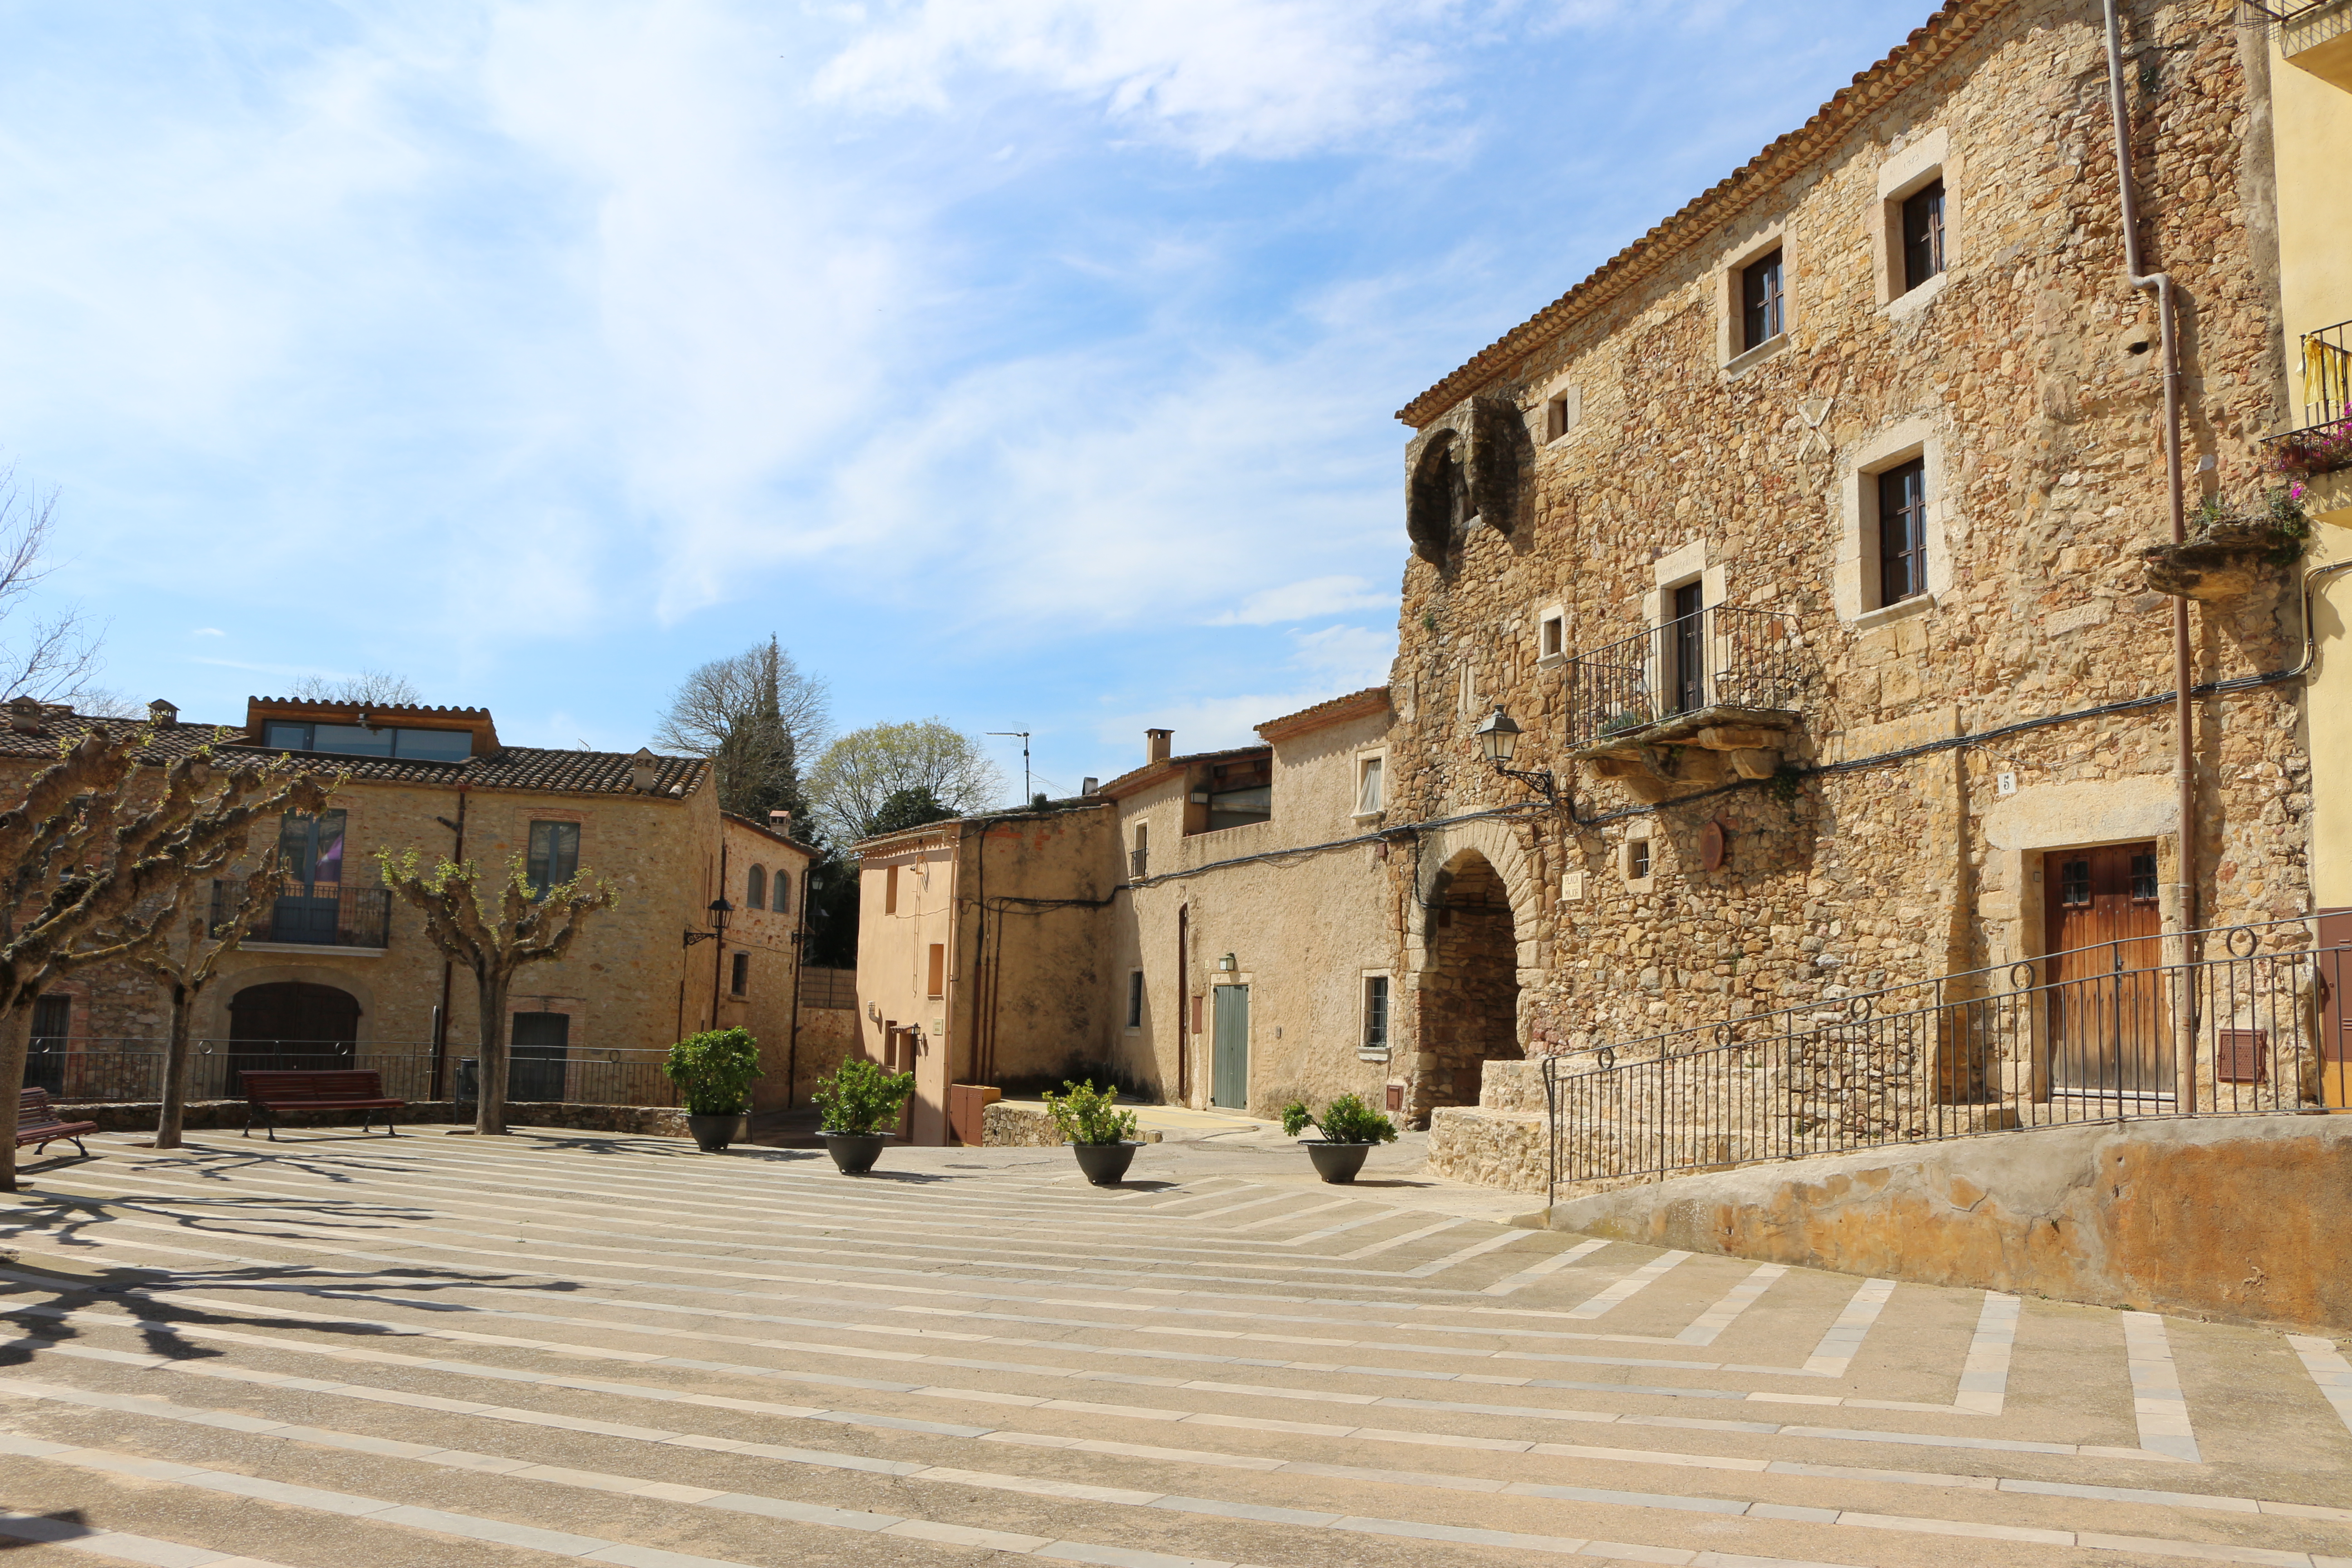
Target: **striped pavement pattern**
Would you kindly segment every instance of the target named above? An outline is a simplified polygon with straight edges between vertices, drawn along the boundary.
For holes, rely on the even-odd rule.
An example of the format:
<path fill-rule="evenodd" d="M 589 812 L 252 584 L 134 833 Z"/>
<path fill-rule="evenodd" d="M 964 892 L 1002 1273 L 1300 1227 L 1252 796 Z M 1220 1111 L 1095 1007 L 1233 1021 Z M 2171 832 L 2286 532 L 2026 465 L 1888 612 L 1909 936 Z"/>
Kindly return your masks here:
<path fill-rule="evenodd" d="M 315 1137 L 267 1146 L 210 1135 L 168 1154 L 101 1137 L 95 1159 L 40 1168 L 0 1226 L 0 1544 L 11 1567 L 120 1562 L 225 1568 L 581 1562 L 663 1565 L 992 1562 L 1011 1554 L 1121 1568 L 1507 1563 L 1561 1557 L 1706 1568 L 2208 1563 L 2352 1568 L 2352 1368 L 2337 1341 L 1697 1256 L 1437 1215 L 1362 1194 L 1223 1176 L 1097 1192 L 1038 1151 L 989 1151 L 853 1181 L 815 1154 L 758 1149 L 704 1158 L 670 1141 L 525 1133 L 509 1139 Z"/>

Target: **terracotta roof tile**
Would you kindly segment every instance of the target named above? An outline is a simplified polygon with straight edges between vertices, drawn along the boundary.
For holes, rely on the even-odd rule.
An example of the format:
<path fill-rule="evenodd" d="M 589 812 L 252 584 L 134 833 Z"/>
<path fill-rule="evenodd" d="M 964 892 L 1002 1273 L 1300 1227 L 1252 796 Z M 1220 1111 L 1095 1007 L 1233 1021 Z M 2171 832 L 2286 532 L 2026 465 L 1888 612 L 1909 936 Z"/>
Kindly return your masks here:
<path fill-rule="evenodd" d="M 1255 727 L 1258 735 L 1269 742 L 1297 735 L 1328 724 L 1386 710 L 1391 704 L 1390 688 L 1381 685 L 1337 697 L 1298 711 L 1269 721 Z"/>
<path fill-rule="evenodd" d="M 354 783 L 403 783 L 550 793 L 634 795 L 632 754 L 570 750 L 505 746 L 498 752 L 455 763 L 362 757 L 325 752 L 290 752 L 348 773 Z M 39 733 L 26 734 L 0 725 L 0 760 L 41 763 L 56 758 L 61 742 L 73 743 L 95 727 L 115 736 L 148 728 L 144 721 L 96 719 L 52 709 L 45 710 Z M 162 766 L 211 743 L 224 759 L 274 756 L 282 753 L 249 744 L 241 728 L 184 721 L 153 727 L 141 761 Z M 656 758 L 654 795 L 668 796 L 675 785 L 682 796 L 698 787 L 709 769 L 703 759 Z"/>
<path fill-rule="evenodd" d="M 1844 131 L 1853 119 L 1881 107 L 1895 93 L 1917 82 L 2012 0 L 1955 0 L 1934 13 L 1881 61 L 1854 77 L 1800 128 L 1779 138 L 1730 174 L 1620 251 L 1574 287 L 1410 402 L 1395 417 L 1417 429 L 1508 370 L 1544 337 L 1569 325 L 1575 317 L 1618 296 L 1672 258 L 1691 237 L 1726 222 Z"/>

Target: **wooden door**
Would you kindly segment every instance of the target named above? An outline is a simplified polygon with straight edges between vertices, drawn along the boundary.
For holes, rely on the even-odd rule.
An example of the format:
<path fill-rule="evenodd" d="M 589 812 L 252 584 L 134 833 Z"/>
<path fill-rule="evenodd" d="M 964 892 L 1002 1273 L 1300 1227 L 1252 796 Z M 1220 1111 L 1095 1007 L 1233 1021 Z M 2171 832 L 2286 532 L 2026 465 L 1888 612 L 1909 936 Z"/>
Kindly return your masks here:
<path fill-rule="evenodd" d="M 569 1016 L 556 1012 L 515 1013 L 510 1021 L 508 1100 L 519 1102 L 558 1102 L 565 1100 Z"/>
<path fill-rule="evenodd" d="M 1212 1104 L 1223 1108 L 1245 1109 L 1247 1101 L 1248 1067 L 1249 989 L 1246 985 L 1224 985 L 1213 988 L 1213 1006 Z"/>
<path fill-rule="evenodd" d="M 1693 711 L 1707 706 L 1705 648 L 1705 618 L 1702 584 L 1694 583 L 1673 590 L 1674 618 L 1670 641 L 1674 668 L 1672 688 L 1677 713 Z"/>
<path fill-rule="evenodd" d="M 2053 1087 L 2058 1092 L 2137 1098 L 2170 1096 L 2174 1090 L 2174 1054 L 2167 1016 L 2156 845 L 2145 842 L 2046 854 L 2043 864 L 2048 1037 Z"/>

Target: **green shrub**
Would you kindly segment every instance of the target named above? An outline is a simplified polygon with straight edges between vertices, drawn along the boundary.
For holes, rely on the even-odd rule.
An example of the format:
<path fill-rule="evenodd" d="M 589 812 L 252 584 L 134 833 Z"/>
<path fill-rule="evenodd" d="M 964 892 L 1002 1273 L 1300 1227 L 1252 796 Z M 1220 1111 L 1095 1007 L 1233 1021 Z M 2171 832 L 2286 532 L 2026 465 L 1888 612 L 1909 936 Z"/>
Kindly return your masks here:
<path fill-rule="evenodd" d="M 1067 1142 L 1078 1144 L 1108 1144 L 1136 1141 L 1139 1133 L 1135 1113 L 1115 1110 L 1118 1089 L 1097 1089 L 1091 1081 L 1080 1083 L 1065 1082 L 1062 1096 L 1047 1091 L 1044 1098 L 1057 1129 Z"/>
<path fill-rule="evenodd" d="M 737 1115 L 750 1110 L 751 1082 L 762 1075 L 756 1039 L 743 1027 L 702 1032 L 674 1044 L 663 1067 L 664 1074 L 681 1090 L 692 1115 Z"/>
<path fill-rule="evenodd" d="M 1347 1094 L 1331 1100 L 1320 1117 L 1314 1116 L 1303 1102 L 1294 1102 L 1284 1110 L 1283 1123 L 1286 1135 L 1296 1137 L 1310 1123 L 1318 1127 L 1324 1141 L 1341 1143 L 1392 1142 L 1398 1133 L 1388 1115 L 1371 1109 L 1358 1095 Z"/>
<path fill-rule="evenodd" d="M 845 1059 L 833 1076 L 818 1080 L 813 1094 L 821 1110 L 820 1131 L 867 1136 L 896 1121 L 906 1099 L 912 1093 L 915 1081 L 912 1072 L 892 1074 L 862 1057 Z"/>

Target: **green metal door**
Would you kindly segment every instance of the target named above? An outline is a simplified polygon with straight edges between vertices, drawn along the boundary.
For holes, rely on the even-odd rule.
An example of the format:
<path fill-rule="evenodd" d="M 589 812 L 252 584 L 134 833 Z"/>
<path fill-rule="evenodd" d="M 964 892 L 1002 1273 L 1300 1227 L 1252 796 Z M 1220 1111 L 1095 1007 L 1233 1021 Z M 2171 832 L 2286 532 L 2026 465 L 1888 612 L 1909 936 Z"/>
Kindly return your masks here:
<path fill-rule="evenodd" d="M 1246 1107 L 1248 1080 L 1249 991 L 1246 985 L 1213 986 L 1213 1084 L 1212 1104 L 1223 1108 L 1243 1109 Z"/>

